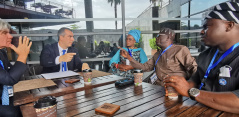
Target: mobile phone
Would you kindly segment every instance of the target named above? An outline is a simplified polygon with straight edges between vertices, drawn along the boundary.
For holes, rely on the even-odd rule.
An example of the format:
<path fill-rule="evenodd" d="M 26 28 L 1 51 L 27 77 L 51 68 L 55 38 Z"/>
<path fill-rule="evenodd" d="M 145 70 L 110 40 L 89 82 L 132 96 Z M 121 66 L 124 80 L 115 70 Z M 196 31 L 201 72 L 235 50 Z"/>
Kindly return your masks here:
<path fill-rule="evenodd" d="M 131 85 L 135 84 L 134 83 L 134 78 L 124 78 L 126 79 L 122 79 L 115 82 L 115 86 L 119 88 L 125 87 Z"/>

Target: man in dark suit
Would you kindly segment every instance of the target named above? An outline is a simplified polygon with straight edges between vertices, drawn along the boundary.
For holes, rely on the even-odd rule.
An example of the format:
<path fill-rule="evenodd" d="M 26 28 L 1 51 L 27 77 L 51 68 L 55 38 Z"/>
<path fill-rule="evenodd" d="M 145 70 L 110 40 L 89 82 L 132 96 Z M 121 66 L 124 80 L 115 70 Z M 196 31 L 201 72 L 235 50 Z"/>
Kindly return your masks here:
<path fill-rule="evenodd" d="M 63 26 L 58 32 L 58 43 L 54 43 L 50 45 L 46 45 L 42 51 L 40 57 L 40 63 L 43 67 L 43 73 L 60 72 L 71 70 L 75 70 L 78 69 L 78 71 L 81 71 L 82 65 L 82 63 L 79 57 L 79 55 L 78 50 L 72 47 L 71 48 L 73 41 L 74 43 L 73 32 L 68 28 L 64 28 Z"/>
<path fill-rule="evenodd" d="M 32 42 L 29 43 L 29 40 L 26 36 L 22 41 L 22 37 L 19 38 L 19 42 L 18 47 L 13 46 L 11 43 L 13 36 L 9 33 L 10 29 L 10 25 L 6 22 L 2 20 L 0 20 L 0 41 L 1 39 L 0 48 L 0 97 L 1 95 L 0 104 L 0 117 L 15 117 L 22 116 L 19 107 L 14 106 L 13 103 L 13 97 L 9 97 L 8 88 L 12 86 L 18 82 L 25 71 L 27 67 L 26 64 L 26 60 L 29 53 Z M 17 61 L 16 61 L 14 65 L 11 65 L 7 57 L 7 55 L 5 49 L 7 47 L 9 47 L 15 51 L 18 55 Z"/>

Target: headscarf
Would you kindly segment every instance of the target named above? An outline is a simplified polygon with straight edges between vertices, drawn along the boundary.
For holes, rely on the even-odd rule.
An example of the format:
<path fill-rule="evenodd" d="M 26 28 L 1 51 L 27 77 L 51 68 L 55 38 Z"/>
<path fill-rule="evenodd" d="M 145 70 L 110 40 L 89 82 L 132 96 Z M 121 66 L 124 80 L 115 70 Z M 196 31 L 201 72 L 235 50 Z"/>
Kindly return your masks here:
<path fill-rule="evenodd" d="M 136 29 L 132 30 L 130 30 L 128 34 L 134 37 L 134 38 L 136 42 L 136 43 L 140 43 L 139 42 L 141 31 L 140 31 Z"/>
<path fill-rule="evenodd" d="M 233 2 L 224 2 L 222 3 L 221 3 L 215 6 L 211 12 L 207 15 L 205 19 L 219 19 L 229 21 L 233 21 L 238 24 L 239 24 L 239 3 Z"/>

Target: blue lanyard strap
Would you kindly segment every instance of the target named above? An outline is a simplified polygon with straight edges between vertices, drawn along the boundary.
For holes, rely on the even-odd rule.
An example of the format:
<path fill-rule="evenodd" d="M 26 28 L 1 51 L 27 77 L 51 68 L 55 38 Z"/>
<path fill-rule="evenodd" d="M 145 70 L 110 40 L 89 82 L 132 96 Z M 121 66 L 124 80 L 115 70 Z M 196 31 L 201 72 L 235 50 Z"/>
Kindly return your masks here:
<path fill-rule="evenodd" d="M 237 43 L 228 49 L 219 59 L 219 60 L 214 63 L 214 61 L 219 51 L 219 50 L 216 51 L 207 69 L 203 79 L 202 81 L 199 89 L 201 89 L 205 82 L 211 70 L 212 69 L 216 67 L 224 58 L 232 52 L 235 48 L 239 46 L 239 42 Z"/>
<path fill-rule="evenodd" d="M 168 46 L 158 57 L 158 58 L 155 63 L 154 70 L 155 72 L 155 68 L 160 57 L 174 44 L 172 44 Z"/>
<path fill-rule="evenodd" d="M 4 66 L 2 61 L 0 59 L 0 64 L 3 69 L 4 69 Z"/>
<path fill-rule="evenodd" d="M 132 53 L 133 49 L 130 51 L 129 47 L 128 49 L 127 47 L 129 55 L 132 57 Z"/>

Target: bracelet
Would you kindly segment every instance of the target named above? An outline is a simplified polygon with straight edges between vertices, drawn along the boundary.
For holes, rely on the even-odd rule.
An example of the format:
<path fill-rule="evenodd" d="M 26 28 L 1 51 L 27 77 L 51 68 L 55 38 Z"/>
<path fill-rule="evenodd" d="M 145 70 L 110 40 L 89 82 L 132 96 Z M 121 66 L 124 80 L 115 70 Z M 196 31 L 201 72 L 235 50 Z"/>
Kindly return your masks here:
<path fill-rule="evenodd" d="M 118 65 L 120 64 L 116 64 L 115 66 L 118 70 Z"/>

